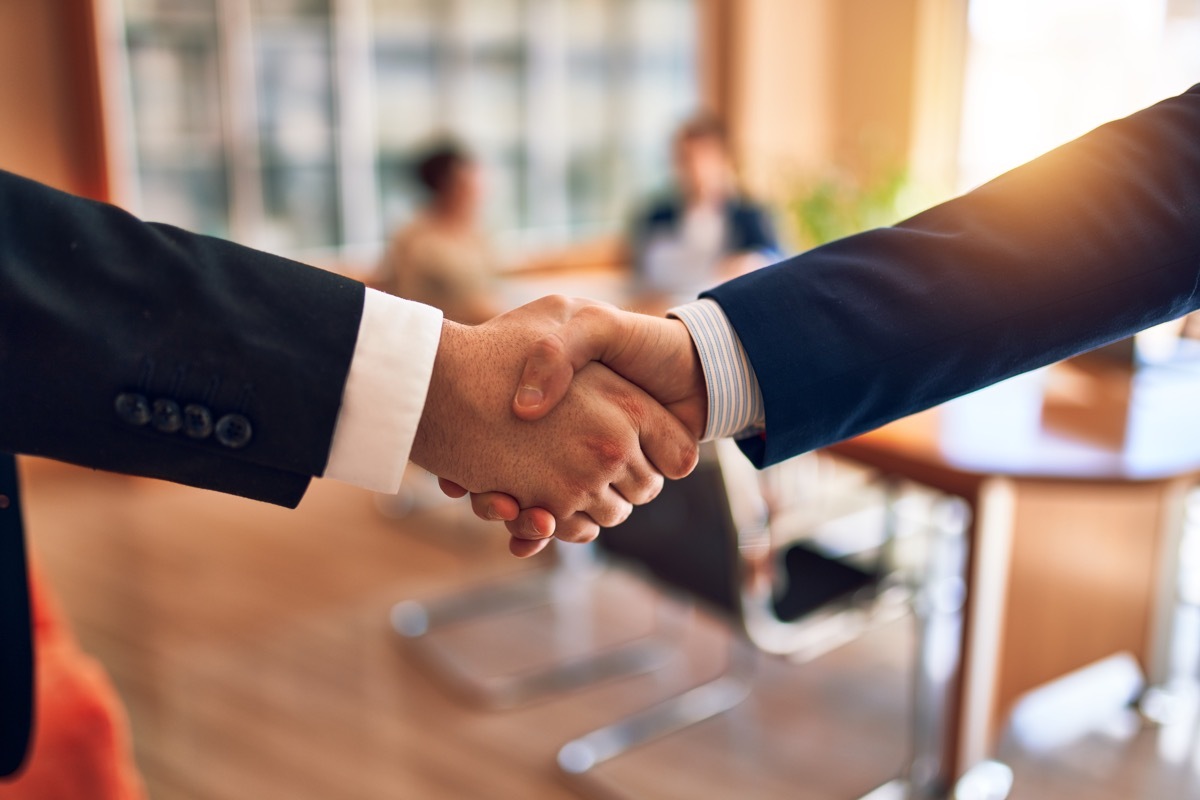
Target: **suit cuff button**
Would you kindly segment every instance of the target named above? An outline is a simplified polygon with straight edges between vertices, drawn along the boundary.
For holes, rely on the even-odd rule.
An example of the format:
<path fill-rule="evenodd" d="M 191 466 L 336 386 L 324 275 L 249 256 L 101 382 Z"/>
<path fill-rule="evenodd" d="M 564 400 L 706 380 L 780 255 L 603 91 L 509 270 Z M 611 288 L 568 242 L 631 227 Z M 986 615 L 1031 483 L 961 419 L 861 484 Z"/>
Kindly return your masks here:
<path fill-rule="evenodd" d="M 152 424 L 155 429 L 164 434 L 173 434 L 179 431 L 183 425 L 182 412 L 179 405 L 175 401 L 160 398 L 154 401 L 152 407 Z"/>
<path fill-rule="evenodd" d="M 150 405 L 146 397 L 140 394 L 127 392 L 117 395 L 114 405 L 118 417 L 124 422 L 133 426 L 144 426 L 150 422 L 152 415 Z"/>
<path fill-rule="evenodd" d="M 245 416 L 238 414 L 227 414 L 219 419 L 215 427 L 216 440 L 222 445 L 231 449 L 240 449 L 249 443 L 253 434 L 251 422 Z"/>
<path fill-rule="evenodd" d="M 182 425 L 185 435 L 194 439 L 205 439 L 213 433 L 213 423 L 211 411 L 205 406 L 197 404 L 189 404 L 184 407 Z"/>

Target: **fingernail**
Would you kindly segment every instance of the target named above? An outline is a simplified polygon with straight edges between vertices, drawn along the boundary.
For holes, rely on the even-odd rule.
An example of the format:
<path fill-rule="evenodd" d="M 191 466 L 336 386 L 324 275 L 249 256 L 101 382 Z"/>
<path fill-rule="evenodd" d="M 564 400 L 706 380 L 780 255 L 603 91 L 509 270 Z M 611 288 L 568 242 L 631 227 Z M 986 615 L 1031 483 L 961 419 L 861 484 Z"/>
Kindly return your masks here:
<path fill-rule="evenodd" d="M 487 507 L 487 519 L 494 521 L 502 521 L 503 519 L 496 509 L 492 506 Z"/>
<path fill-rule="evenodd" d="M 521 407 L 530 408 L 541 405 L 544 398 L 544 394 L 539 388 L 532 386 L 524 385 L 519 388 L 516 397 L 516 404 Z"/>
<path fill-rule="evenodd" d="M 540 537 L 544 538 L 551 535 L 551 531 L 548 524 L 543 522 L 541 523 L 534 522 L 531 526 L 536 534 Z"/>

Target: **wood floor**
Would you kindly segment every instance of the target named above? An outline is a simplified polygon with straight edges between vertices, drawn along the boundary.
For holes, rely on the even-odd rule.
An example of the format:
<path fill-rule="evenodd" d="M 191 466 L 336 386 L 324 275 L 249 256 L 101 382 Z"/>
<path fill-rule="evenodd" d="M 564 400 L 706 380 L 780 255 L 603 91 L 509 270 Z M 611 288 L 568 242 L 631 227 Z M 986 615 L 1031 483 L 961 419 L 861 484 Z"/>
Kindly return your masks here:
<path fill-rule="evenodd" d="M 458 798 L 569 799 L 591 789 L 566 783 L 553 767 L 559 745 L 721 671 L 727 641 L 720 626 L 699 616 L 687 620 L 677 656 L 660 672 L 616 681 L 515 711 L 491 712 L 468 706 L 427 673 L 390 630 L 387 611 L 397 600 L 427 597 L 544 564 L 516 562 L 507 555 L 501 537 L 450 508 L 395 522 L 377 513 L 370 495 L 332 483 L 317 483 L 298 511 L 291 512 L 234 498 L 38 462 L 25 462 L 26 507 L 33 548 L 60 595 L 85 647 L 105 663 L 131 712 L 138 759 L 153 797 L 159 800 Z M 844 800 L 860 796 L 902 769 L 906 747 L 908 666 L 913 637 L 902 620 L 808 666 L 764 659 L 752 698 L 733 713 L 615 760 L 596 771 L 601 782 L 635 798 L 786 798 Z M 1200 759 L 1193 717 L 1167 729 L 1101 733 L 1055 753 L 1035 757 L 1009 745 L 1002 756 L 1017 770 L 1016 800 L 1135 800 L 1200 799 Z M 458 632 L 460 646 L 484 672 L 506 671 L 649 630 L 659 600 L 633 580 L 616 575 L 600 582 L 589 613 L 514 615 Z"/>

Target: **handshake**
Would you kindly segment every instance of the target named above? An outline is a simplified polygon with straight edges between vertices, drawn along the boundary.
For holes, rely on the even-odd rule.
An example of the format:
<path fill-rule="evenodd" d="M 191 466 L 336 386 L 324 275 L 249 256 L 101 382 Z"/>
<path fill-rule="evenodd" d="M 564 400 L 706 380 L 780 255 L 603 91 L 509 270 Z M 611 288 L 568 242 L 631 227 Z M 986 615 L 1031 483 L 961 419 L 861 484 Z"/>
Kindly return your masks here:
<path fill-rule="evenodd" d="M 665 478 L 681 479 L 694 469 L 708 413 L 707 383 L 688 328 L 679 320 L 646 316 L 587 301 L 547 297 L 473 327 L 445 321 L 428 392 L 410 459 L 439 477 L 442 489 L 454 498 L 470 493 L 474 511 L 481 518 L 506 522 L 512 554 L 525 558 L 542 550 L 553 536 L 571 542 L 590 542 L 602 528 L 621 524 L 634 508 L 657 497 Z"/>

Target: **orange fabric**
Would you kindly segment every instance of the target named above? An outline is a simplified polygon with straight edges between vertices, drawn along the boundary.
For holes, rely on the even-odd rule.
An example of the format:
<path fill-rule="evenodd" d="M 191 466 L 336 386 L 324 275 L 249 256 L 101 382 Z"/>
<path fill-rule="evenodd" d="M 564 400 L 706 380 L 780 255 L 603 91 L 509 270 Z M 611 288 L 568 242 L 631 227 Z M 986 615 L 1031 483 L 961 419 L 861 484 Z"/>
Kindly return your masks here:
<path fill-rule="evenodd" d="M 13 782 L 0 782 L 0 800 L 145 800 L 146 794 L 132 757 L 129 723 L 118 696 L 101 665 L 81 650 L 51 591 L 34 563 L 30 565 L 30 582 L 36 659 L 35 728 L 33 746 L 22 774 Z"/>

